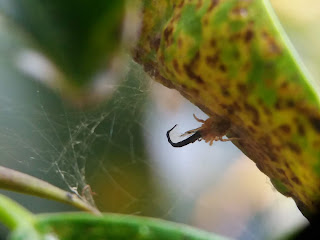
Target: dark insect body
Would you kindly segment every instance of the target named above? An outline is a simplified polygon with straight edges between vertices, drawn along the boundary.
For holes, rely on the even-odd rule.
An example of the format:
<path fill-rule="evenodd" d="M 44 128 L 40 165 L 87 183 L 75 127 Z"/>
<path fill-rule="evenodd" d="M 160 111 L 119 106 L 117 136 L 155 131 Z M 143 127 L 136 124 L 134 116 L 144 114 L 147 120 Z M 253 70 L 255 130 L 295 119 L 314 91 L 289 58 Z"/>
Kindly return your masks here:
<path fill-rule="evenodd" d="M 224 141 L 222 142 L 236 140 L 240 139 L 238 138 L 233 138 L 223 139 L 222 137 L 226 135 L 229 130 L 231 126 L 230 122 L 227 121 L 222 119 L 209 118 L 205 121 L 196 117 L 197 116 L 193 115 L 195 119 L 199 122 L 203 123 L 202 126 L 196 129 L 190 130 L 181 135 L 181 136 L 185 136 L 191 134 L 193 134 L 191 136 L 181 141 L 176 143 L 172 142 L 172 141 L 170 137 L 170 133 L 177 125 L 174 126 L 174 127 L 167 131 L 166 135 L 169 143 L 174 147 L 182 147 L 194 142 L 198 140 L 199 141 L 204 140 L 205 142 L 209 142 L 210 146 L 212 145 L 214 141 Z"/>

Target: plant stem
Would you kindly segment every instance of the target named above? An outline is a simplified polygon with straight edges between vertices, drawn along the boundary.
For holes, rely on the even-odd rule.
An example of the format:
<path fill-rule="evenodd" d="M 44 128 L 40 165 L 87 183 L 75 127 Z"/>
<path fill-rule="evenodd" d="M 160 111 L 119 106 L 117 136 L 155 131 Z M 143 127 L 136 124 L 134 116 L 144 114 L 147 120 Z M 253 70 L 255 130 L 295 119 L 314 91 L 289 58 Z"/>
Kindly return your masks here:
<path fill-rule="evenodd" d="M 73 206 L 82 210 L 93 213 L 98 215 L 101 213 L 96 209 L 80 198 L 77 195 L 63 190 L 44 181 L 23 173 L 7 168 L 0 166 L 0 188 L 9 190 L 41 197 L 48 199 L 59 201 Z"/>

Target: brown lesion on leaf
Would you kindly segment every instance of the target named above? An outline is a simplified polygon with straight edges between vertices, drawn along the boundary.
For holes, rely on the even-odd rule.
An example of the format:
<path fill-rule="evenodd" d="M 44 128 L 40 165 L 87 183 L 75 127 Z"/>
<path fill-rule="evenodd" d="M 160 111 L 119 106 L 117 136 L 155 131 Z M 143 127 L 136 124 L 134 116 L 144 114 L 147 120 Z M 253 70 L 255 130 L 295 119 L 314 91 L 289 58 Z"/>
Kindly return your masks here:
<path fill-rule="evenodd" d="M 192 59 L 189 64 L 184 64 L 183 67 L 185 72 L 188 76 L 189 78 L 194 80 L 199 84 L 203 84 L 205 83 L 201 76 L 200 75 L 195 73 L 194 70 L 196 67 L 199 61 L 200 57 L 200 52 L 198 51 L 194 56 Z"/>
<path fill-rule="evenodd" d="M 159 36 L 157 36 L 153 38 L 150 40 L 150 45 L 151 49 L 155 51 L 156 52 L 157 52 L 160 46 L 161 41 L 161 37 Z"/>
<path fill-rule="evenodd" d="M 252 114 L 252 121 L 257 127 L 260 123 L 260 118 L 259 111 L 253 106 L 247 103 L 245 103 L 244 106 L 246 110 Z"/>
<path fill-rule="evenodd" d="M 222 64 L 220 64 L 219 68 L 221 72 L 225 73 L 227 70 L 227 69 L 226 65 Z"/>
<path fill-rule="evenodd" d="M 298 177 L 294 177 L 290 179 L 296 184 L 301 185 L 301 182 Z"/>
<path fill-rule="evenodd" d="M 136 62 L 140 63 L 144 63 L 142 65 L 144 69 L 145 72 L 153 78 L 160 82 L 165 86 L 169 88 L 174 88 L 174 86 L 172 82 L 164 77 L 163 76 L 159 71 L 158 68 L 158 64 L 160 63 L 155 62 L 150 59 L 146 59 L 147 54 L 141 49 L 138 50 L 133 53 L 133 58 Z"/>
<path fill-rule="evenodd" d="M 302 153 L 302 149 L 299 147 L 300 146 L 294 143 L 288 142 L 287 144 L 290 150 L 297 154 L 301 154 Z"/>
<path fill-rule="evenodd" d="M 286 99 L 278 98 L 274 105 L 274 107 L 278 110 L 288 109 L 296 107 L 296 106 L 295 102 L 291 99 Z"/>
<path fill-rule="evenodd" d="M 246 44 L 251 44 L 251 42 L 254 38 L 255 37 L 254 22 L 252 19 L 251 21 L 249 21 L 248 25 L 243 35 L 243 39 Z"/>
<path fill-rule="evenodd" d="M 173 60 L 173 64 L 174 70 L 177 72 L 175 73 L 181 74 L 181 72 L 177 59 L 175 59 Z"/>
<path fill-rule="evenodd" d="M 193 67 L 187 64 L 185 64 L 184 67 L 184 69 L 189 78 L 194 80 L 198 83 L 200 84 L 204 84 L 204 80 L 201 77 L 201 76 L 193 72 L 192 68 Z"/>
<path fill-rule="evenodd" d="M 235 110 L 231 105 L 223 104 L 221 102 L 220 106 L 224 109 L 225 112 L 226 110 L 226 116 L 231 116 L 235 114 Z M 225 97 L 229 97 L 231 96 L 227 96 L 225 95 Z M 228 94 L 229 93 L 225 93 L 223 94 Z"/>
<path fill-rule="evenodd" d="M 259 103 L 262 107 L 264 111 L 266 114 L 266 115 L 271 116 L 272 114 L 271 110 L 264 104 L 263 103 Z"/>
<path fill-rule="evenodd" d="M 248 127 L 249 132 L 253 133 L 254 134 L 257 132 L 256 129 L 251 126 Z"/>
<path fill-rule="evenodd" d="M 250 43 L 251 41 L 254 37 L 254 31 L 252 29 L 248 29 L 245 33 L 244 35 L 244 39 L 245 43 Z"/>
<path fill-rule="evenodd" d="M 170 22 L 170 24 L 173 24 L 180 19 L 181 15 L 181 13 L 177 13 L 179 14 L 174 15 Z"/>
<path fill-rule="evenodd" d="M 181 0 L 180 4 L 176 7 L 181 8 L 184 6 L 185 0 Z"/>
<path fill-rule="evenodd" d="M 191 94 L 195 97 L 199 97 L 200 95 L 200 93 L 198 89 L 194 88 L 193 88 L 191 89 L 190 90 Z"/>
<path fill-rule="evenodd" d="M 161 55 L 158 59 L 160 64 L 164 64 L 165 60 L 164 55 Z"/>
<path fill-rule="evenodd" d="M 278 99 L 275 104 L 274 107 L 278 110 L 282 109 L 282 106 L 280 101 L 278 100 L 280 99 Z"/>
<path fill-rule="evenodd" d="M 172 39 L 173 27 L 170 25 L 168 25 L 165 29 L 163 34 L 164 38 L 165 41 L 167 46 L 171 45 L 173 41 Z"/>
<path fill-rule="evenodd" d="M 281 175 L 285 175 L 285 171 L 281 168 L 276 168 L 276 171 Z"/>
<path fill-rule="evenodd" d="M 233 108 L 229 107 L 227 107 L 226 110 L 227 110 L 227 114 L 230 116 L 234 114 L 235 112 L 235 110 Z"/>
<path fill-rule="evenodd" d="M 219 4 L 219 0 L 211 0 L 211 2 L 208 9 L 208 12 L 210 12 Z"/>
<path fill-rule="evenodd" d="M 279 162 L 278 155 L 279 154 L 274 153 L 274 151 L 270 149 L 267 150 L 269 150 L 268 154 L 265 150 L 265 153 L 267 153 L 266 157 L 267 156 L 266 160 L 268 159 L 273 162 Z"/>
<path fill-rule="evenodd" d="M 288 89 L 289 85 L 288 81 L 284 81 L 286 82 L 281 83 L 280 88 L 281 90 L 285 90 Z"/>
<path fill-rule="evenodd" d="M 297 126 L 298 134 L 302 137 L 303 137 L 307 134 L 306 133 L 304 126 L 299 122 L 298 121 Z"/>
<path fill-rule="evenodd" d="M 164 70 L 166 73 L 166 77 L 170 78 L 170 79 L 176 76 L 174 72 L 172 71 L 174 70 L 170 70 L 172 69 L 168 67 L 170 66 L 166 66 L 165 65 Z"/>
<path fill-rule="evenodd" d="M 211 68 L 215 68 L 219 62 L 219 53 L 217 52 L 212 56 L 208 56 L 205 58 L 207 65 L 211 67 Z"/>
<path fill-rule="evenodd" d="M 203 0 L 198 0 L 196 5 L 196 9 L 202 8 L 201 7 L 203 4 Z"/>
<path fill-rule="evenodd" d="M 262 39 L 264 39 L 267 45 L 268 52 L 272 54 L 278 55 L 282 53 L 282 49 L 278 44 L 274 37 L 270 35 L 267 31 L 262 31 Z"/>
<path fill-rule="evenodd" d="M 231 95 L 227 87 L 221 86 L 221 92 L 224 97 L 230 97 Z"/>
<path fill-rule="evenodd" d="M 242 36 L 241 32 L 235 32 L 237 33 L 232 33 L 234 34 L 230 35 L 229 40 L 233 45 L 235 41 L 236 42 L 239 41 L 242 37 Z"/>
<path fill-rule="evenodd" d="M 314 129 L 319 133 L 320 133 L 320 119 L 315 117 L 310 117 L 309 120 Z"/>
<path fill-rule="evenodd" d="M 242 95 L 247 96 L 248 94 L 248 89 L 247 85 L 246 85 L 242 83 L 238 83 L 237 86 L 237 88 L 241 94 Z"/>
<path fill-rule="evenodd" d="M 286 134 L 290 134 L 291 132 L 291 128 L 289 124 L 283 124 L 279 126 L 279 130 L 284 133 Z"/>
<path fill-rule="evenodd" d="M 185 84 L 181 83 L 183 84 L 180 84 L 180 89 L 184 90 L 183 91 L 187 92 L 188 89 L 189 91 L 189 87 Z"/>
<path fill-rule="evenodd" d="M 210 47 L 215 48 L 217 45 L 217 41 L 215 39 L 211 39 L 209 42 Z"/>
<path fill-rule="evenodd" d="M 283 183 L 288 187 L 289 191 L 287 192 L 287 196 L 291 196 L 292 197 L 293 195 L 291 190 L 293 187 L 293 186 L 289 178 L 284 174 L 285 175 L 281 175 L 280 178 L 282 183 Z"/>
<path fill-rule="evenodd" d="M 209 19 L 208 18 L 204 18 L 203 21 L 203 25 L 206 26 L 209 24 Z"/>
<path fill-rule="evenodd" d="M 290 108 L 294 108 L 296 104 L 295 103 L 292 99 L 288 99 L 286 102 L 286 107 Z"/>

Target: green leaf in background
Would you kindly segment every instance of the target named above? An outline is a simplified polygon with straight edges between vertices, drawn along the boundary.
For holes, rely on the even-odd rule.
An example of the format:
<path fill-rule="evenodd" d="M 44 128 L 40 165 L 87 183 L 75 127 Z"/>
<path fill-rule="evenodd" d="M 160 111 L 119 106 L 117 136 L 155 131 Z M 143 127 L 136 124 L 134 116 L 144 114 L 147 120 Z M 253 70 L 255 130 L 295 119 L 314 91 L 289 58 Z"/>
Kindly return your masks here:
<path fill-rule="evenodd" d="M 107 214 L 103 216 L 98 216 L 82 213 L 70 213 L 39 215 L 33 215 L 25 209 L 5 196 L 0 195 L 0 220 L 13 231 L 10 236 L 10 240 L 27 240 L 54 239 L 67 240 L 76 239 L 80 240 L 99 239 L 111 239 L 115 240 L 120 239 L 141 239 L 146 240 L 150 239 L 169 240 L 181 240 L 185 239 L 194 240 L 210 240 L 227 239 L 222 237 L 218 236 L 183 225 L 150 218 L 115 214 Z"/>
<path fill-rule="evenodd" d="M 222 237 L 189 227 L 185 225 L 173 223 L 161 220 L 143 217 L 115 214 L 107 214 L 101 217 L 98 217 L 83 213 L 81 214 L 63 214 L 41 215 L 37 216 L 37 222 L 36 227 L 40 232 L 43 231 L 50 230 L 59 236 L 59 239 L 111 239 L 115 240 L 120 239 L 124 239 L 163 240 L 181 240 L 185 239 L 194 240 L 210 240 L 227 239 Z"/>
<path fill-rule="evenodd" d="M 65 1 L 59 0 L 53 1 L 29 0 L 25 1 L 13 0 L 2 0 L 0 3 L 0 12 L 14 22 L 25 34 L 29 39 L 33 47 L 39 50 L 53 65 L 57 72 L 53 80 L 53 85 L 68 89 L 67 95 L 77 94 L 78 98 L 89 98 L 92 96 L 86 96 L 89 92 L 91 85 L 99 82 L 105 80 L 105 84 L 110 85 L 122 75 L 125 59 L 123 50 L 133 44 L 138 23 L 136 17 L 138 8 L 134 1 L 129 1 L 130 3 L 124 0 L 112 1 L 106 1 L 102 0 L 92 1 L 87 0 L 83 1 Z"/>

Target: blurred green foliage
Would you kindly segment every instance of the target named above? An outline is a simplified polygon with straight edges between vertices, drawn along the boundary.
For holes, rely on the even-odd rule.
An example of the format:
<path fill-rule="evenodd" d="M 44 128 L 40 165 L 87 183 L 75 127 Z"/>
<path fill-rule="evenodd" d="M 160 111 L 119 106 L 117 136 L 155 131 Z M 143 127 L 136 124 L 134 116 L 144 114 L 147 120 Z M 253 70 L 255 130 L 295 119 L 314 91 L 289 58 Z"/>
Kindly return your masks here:
<path fill-rule="evenodd" d="M 125 12 L 125 0 L 113 1 L 105 1 L 101 0 L 93 1 L 65 1 L 59 0 L 55 1 L 27 0 L 29 1 L 10 0 L 8 1 L 4 0 L 0 2 L 1 12 L 12 20 L 24 33 L 29 39 L 33 45 L 37 48 L 51 60 L 65 76 L 65 79 L 76 85 L 85 85 L 100 71 L 107 67 L 114 55 L 118 53 L 122 40 L 122 25 Z"/>

